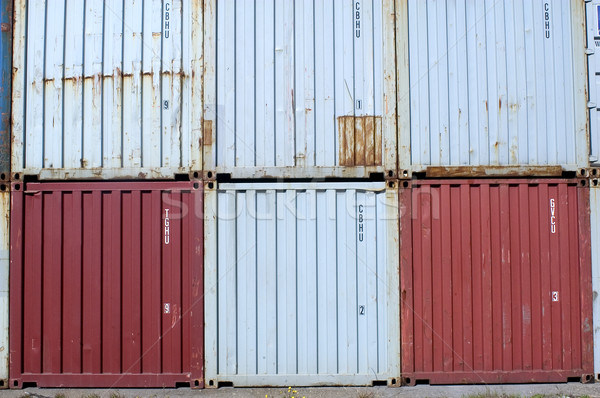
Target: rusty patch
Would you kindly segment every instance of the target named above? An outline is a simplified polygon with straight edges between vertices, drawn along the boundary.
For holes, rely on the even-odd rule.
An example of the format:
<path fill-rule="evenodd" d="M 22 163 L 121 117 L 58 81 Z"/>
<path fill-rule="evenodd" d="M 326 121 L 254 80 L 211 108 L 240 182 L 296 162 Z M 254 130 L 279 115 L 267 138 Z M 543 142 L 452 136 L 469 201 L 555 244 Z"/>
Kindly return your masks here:
<path fill-rule="evenodd" d="M 211 146 L 213 141 L 213 121 L 211 120 L 203 120 L 203 145 L 207 146 Z"/>
<path fill-rule="evenodd" d="M 339 155 L 339 164 L 342 166 L 373 166 L 382 164 L 382 121 L 380 116 L 339 116 L 338 121 Z"/>
<path fill-rule="evenodd" d="M 456 167 L 428 167 L 426 170 L 426 177 L 431 178 L 473 177 L 483 177 L 502 176 L 509 177 L 532 176 L 541 177 L 562 176 L 562 168 L 559 166 L 474 166 L 458 166 Z"/>
<path fill-rule="evenodd" d="M 11 30 L 11 25 L 8 23 L 1 23 L 0 26 L 0 30 L 3 32 L 10 32 Z"/>

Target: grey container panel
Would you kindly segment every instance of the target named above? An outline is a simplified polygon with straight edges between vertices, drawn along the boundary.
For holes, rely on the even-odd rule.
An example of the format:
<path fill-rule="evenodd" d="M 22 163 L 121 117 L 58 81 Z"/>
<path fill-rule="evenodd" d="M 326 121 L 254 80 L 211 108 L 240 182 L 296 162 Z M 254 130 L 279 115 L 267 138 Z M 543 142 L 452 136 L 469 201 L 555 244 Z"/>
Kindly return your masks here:
<path fill-rule="evenodd" d="M 487 1 L 465 0 L 453 2 L 410 0 L 403 4 L 407 25 L 408 44 L 405 58 L 399 56 L 399 79 L 410 79 L 410 101 L 399 99 L 401 124 L 410 128 L 409 137 L 401 132 L 401 146 L 410 148 L 410 153 L 400 153 L 400 167 L 420 171 L 430 166 L 486 166 L 490 165 L 531 166 L 561 165 L 565 170 L 589 165 L 589 139 L 586 114 L 585 23 L 584 2 L 551 0 L 515 1 Z"/>
<path fill-rule="evenodd" d="M 41 179 L 71 178 L 171 178 L 176 174 L 201 169 L 201 118 L 197 109 L 201 109 L 201 68 L 192 74 L 192 68 L 201 57 L 202 36 L 192 35 L 193 31 L 202 31 L 202 11 L 200 3 L 189 0 L 144 1 L 90 0 L 86 2 L 20 0 L 15 2 L 15 35 L 14 44 L 12 173 L 39 175 Z"/>
<path fill-rule="evenodd" d="M 205 286 L 209 289 L 206 298 L 206 317 L 216 322 L 206 324 L 206 382 L 209 387 L 227 380 L 237 386 L 270 385 L 274 386 L 330 384 L 369 385 L 375 380 L 399 379 L 399 321 L 397 231 L 397 189 L 385 190 L 385 184 L 284 184 L 220 184 L 218 191 L 209 191 L 206 202 L 208 235 L 205 245 L 207 260 Z"/>
<path fill-rule="evenodd" d="M 390 0 L 317 2 L 303 0 L 294 2 L 213 0 L 209 2 L 207 14 L 208 35 L 207 44 L 207 68 L 205 98 L 206 116 L 214 125 L 212 145 L 205 148 L 205 169 L 242 177 L 257 175 L 266 176 L 342 176 L 351 173 L 343 169 L 353 169 L 354 175 L 366 175 L 370 172 L 396 169 L 395 93 L 394 4 Z"/>

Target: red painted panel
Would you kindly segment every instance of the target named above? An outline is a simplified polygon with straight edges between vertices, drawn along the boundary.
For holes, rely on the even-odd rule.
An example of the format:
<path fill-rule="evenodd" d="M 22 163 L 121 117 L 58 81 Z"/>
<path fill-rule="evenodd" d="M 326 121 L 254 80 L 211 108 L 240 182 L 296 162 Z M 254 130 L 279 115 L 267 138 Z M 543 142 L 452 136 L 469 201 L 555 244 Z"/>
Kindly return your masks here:
<path fill-rule="evenodd" d="M 592 375 L 592 335 L 589 192 L 579 179 L 534 179 L 502 180 L 482 179 L 478 180 L 433 180 L 415 181 L 400 190 L 401 228 L 400 232 L 402 375 L 406 384 L 426 379 L 432 384 L 463 383 L 482 383 L 553 382 Z"/>
<path fill-rule="evenodd" d="M 197 182 L 100 182 L 96 183 L 14 183 L 11 196 L 10 387 L 19 388 L 28 383 L 35 383 L 40 387 L 173 387 L 178 383 L 189 383 L 194 388 L 203 387 L 203 315 L 203 185 Z"/>

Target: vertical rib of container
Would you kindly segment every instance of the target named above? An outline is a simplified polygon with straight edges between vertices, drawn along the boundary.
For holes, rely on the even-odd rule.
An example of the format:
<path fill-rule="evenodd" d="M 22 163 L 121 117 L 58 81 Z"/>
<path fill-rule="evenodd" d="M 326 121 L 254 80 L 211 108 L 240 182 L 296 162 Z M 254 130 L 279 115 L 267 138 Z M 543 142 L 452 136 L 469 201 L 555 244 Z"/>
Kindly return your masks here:
<path fill-rule="evenodd" d="M 370 173 L 384 173 L 390 177 L 396 177 L 397 153 L 394 26 L 395 26 L 394 0 L 325 2 L 308 0 L 289 2 L 238 2 L 226 0 L 207 0 L 206 33 L 205 120 L 214 137 L 205 141 L 204 169 L 212 172 L 228 174 L 235 178 L 278 177 L 302 178 L 313 177 L 368 177 Z"/>
<path fill-rule="evenodd" d="M 399 168 L 414 172 L 427 172 L 438 167 L 464 167 L 463 175 L 467 174 L 470 168 L 494 166 L 514 167 L 521 174 L 538 176 L 547 165 L 573 171 L 589 165 L 589 136 L 586 106 L 587 78 L 585 48 L 585 9 L 583 1 L 552 1 L 548 0 L 483 2 L 476 0 L 448 2 L 432 0 L 398 1 L 398 100 L 400 125 Z M 502 169 L 492 169 L 495 174 L 507 173 Z"/>
<path fill-rule="evenodd" d="M 9 191 L 10 185 L 6 183 L 0 183 L 0 212 L 3 216 L 0 220 L 0 388 L 8 388 L 9 366 L 9 242 L 10 220 L 10 195 Z"/>
<path fill-rule="evenodd" d="M 1 0 L 0 3 L 0 178 L 3 182 L 9 178 L 10 168 L 11 132 L 10 124 L 11 116 L 11 91 L 12 69 L 12 44 L 13 26 L 12 22 L 13 14 L 13 0 Z M 4 378 L 1 374 L 0 378 Z"/>
<path fill-rule="evenodd" d="M 370 183 L 241 183 L 223 184 L 207 183 L 206 191 L 206 318 L 213 321 L 206 324 L 206 387 L 217 387 L 223 382 L 237 386 L 342 385 L 371 385 L 376 382 L 394 385 L 398 383 L 400 351 L 398 285 L 398 238 L 397 189 L 395 183 Z"/>
<path fill-rule="evenodd" d="M 593 179 L 590 188 L 590 197 L 591 243 L 592 278 L 593 298 L 594 350 L 594 370 L 595 376 L 598 380 L 600 373 L 600 282 L 600 244 L 598 244 L 600 241 L 600 187 L 597 179 Z"/>
<path fill-rule="evenodd" d="M 12 184 L 10 302 L 10 388 L 35 385 L 45 387 L 174 387 L 181 383 L 203 388 L 203 328 L 203 188 L 198 182 L 56 183 Z"/>
<path fill-rule="evenodd" d="M 594 164 L 598 164 L 600 160 L 600 107 L 598 103 L 600 96 L 600 0 L 593 0 L 586 3 L 587 35 L 588 70 L 589 88 L 589 99 L 588 108 L 590 108 L 590 143 L 591 149 L 590 162 Z"/>
<path fill-rule="evenodd" d="M 406 182 L 400 193 L 401 223 L 401 256 L 402 380 L 409 385 L 425 379 L 432 384 L 550 382 L 563 382 L 579 377 L 583 382 L 593 380 L 592 290 L 590 260 L 589 190 L 587 180 L 567 179 L 529 179 L 501 180 L 484 179 L 480 180 L 430 180 Z"/>
<path fill-rule="evenodd" d="M 15 39 L 13 65 L 12 175 L 34 175 L 41 179 L 174 178 L 176 174 L 186 174 L 191 171 L 201 172 L 202 164 L 202 87 L 203 2 L 189 0 L 141 1 L 100 0 L 75 1 L 16 0 L 15 5 Z"/>

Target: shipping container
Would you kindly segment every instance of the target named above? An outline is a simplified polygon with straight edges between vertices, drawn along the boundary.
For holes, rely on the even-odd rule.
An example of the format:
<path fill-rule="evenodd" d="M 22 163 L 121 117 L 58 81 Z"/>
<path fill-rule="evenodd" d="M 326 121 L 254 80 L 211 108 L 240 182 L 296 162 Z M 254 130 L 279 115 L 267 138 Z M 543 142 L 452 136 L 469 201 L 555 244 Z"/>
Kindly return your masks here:
<path fill-rule="evenodd" d="M 10 172 L 10 147 L 11 137 L 10 133 L 11 109 L 11 90 L 12 68 L 12 32 L 13 0 L 0 0 L 0 180 L 3 181 L 7 180 Z M 0 378 L 4 377 L 0 373 Z"/>
<path fill-rule="evenodd" d="M 600 181 L 592 178 L 590 187 L 591 241 L 592 284 L 593 292 L 593 309 L 594 363 L 594 374 L 596 378 L 600 380 L 600 288 L 600 245 L 597 243 L 600 242 Z"/>
<path fill-rule="evenodd" d="M 12 150 L 12 171 L 15 179 L 23 175 L 34 175 L 41 179 L 173 178 L 177 174 L 200 172 L 202 165 L 201 133 L 202 105 L 202 60 L 203 20 L 202 3 L 191 0 L 163 0 L 143 1 L 99 0 L 77 1 L 16 0 L 14 12 Z"/>
<path fill-rule="evenodd" d="M 203 312 L 203 187 L 197 182 L 165 182 L 27 183 L 13 182 L 11 193 L 10 310 L 10 387 L 173 387 L 187 385 L 203 388 Z"/>
<path fill-rule="evenodd" d="M 204 172 L 228 174 L 235 178 L 272 177 L 367 177 L 372 173 L 385 173 L 391 177 L 396 176 L 397 154 L 394 27 L 395 23 L 394 0 L 355 1 L 324 1 L 300 0 L 295 2 L 211 0 L 205 2 L 206 39 L 205 43 L 204 130 Z"/>
<path fill-rule="evenodd" d="M 428 382 L 432 384 L 562 382 L 576 380 L 593 381 L 592 290 L 590 260 L 589 187 L 585 179 L 468 179 L 404 181 L 400 190 L 400 229 L 402 344 L 402 377 L 405 384 Z"/>
<path fill-rule="evenodd" d="M 423 0 L 399 1 L 397 29 L 398 58 L 399 169 L 408 172 L 435 172 L 436 168 L 457 167 L 462 175 L 507 173 L 503 168 L 470 171 L 470 167 L 503 166 L 515 167 L 520 174 L 547 175 L 546 166 L 560 166 L 560 170 L 572 171 L 589 166 L 590 150 L 587 109 L 586 20 L 584 1 L 539 0 L 525 1 L 490 1 L 466 0 L 453 1 Z"/>
<path fill-rule="evenodd" d="M 393 182 L 362 183 L 224 183 L 217 186 L 210 181 L 205 187 L 206 275 L 205 279 L 206 303 L 206 335 L 206 387 L 216 387 L 224 385 L 248 386 L 368 385 L 377 384 L 398 385 L 400 352 L 397 187 Z"/>

